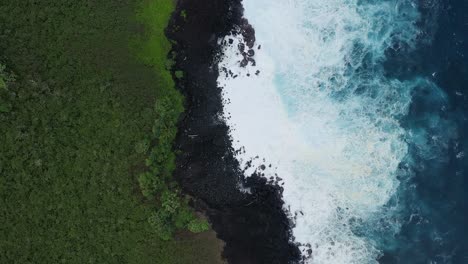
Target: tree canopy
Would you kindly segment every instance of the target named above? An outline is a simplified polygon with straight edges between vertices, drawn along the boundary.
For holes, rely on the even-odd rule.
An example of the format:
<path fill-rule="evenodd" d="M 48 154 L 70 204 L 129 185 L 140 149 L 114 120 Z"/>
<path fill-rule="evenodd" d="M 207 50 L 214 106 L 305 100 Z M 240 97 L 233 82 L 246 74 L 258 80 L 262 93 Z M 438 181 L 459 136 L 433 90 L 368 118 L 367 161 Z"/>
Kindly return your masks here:
<path fill-rule="evenodd" d="M 172 0 L 147 1 L 143 0 L 120 1 L 54 0 L 5 0 L 0 3 L 0 150 L 0 263 L 209 263 L 220 254 L 213 245 L 216 241 L 187 234 L 172 240 L 174 234 L 186 229 L 197 232 L 208 229 L 208 224 L 197 218 L 171 177 L 175 158 L 172 148 L 178 115 L 183 111 L 182 98 L 175 89 L 170 73 L 160 65 L 165 65 L 170 46 L 165 38 L 152 38 L 151 32 L 163 32 L 174 6 Z M 203 223 L 204 228 L 190 228 L 194 221 Z M 151 19 L 158 19 L 158 24 L 147 25 Z M 147 58 L 156 54 L 160 54 L 153 61 Z"/>

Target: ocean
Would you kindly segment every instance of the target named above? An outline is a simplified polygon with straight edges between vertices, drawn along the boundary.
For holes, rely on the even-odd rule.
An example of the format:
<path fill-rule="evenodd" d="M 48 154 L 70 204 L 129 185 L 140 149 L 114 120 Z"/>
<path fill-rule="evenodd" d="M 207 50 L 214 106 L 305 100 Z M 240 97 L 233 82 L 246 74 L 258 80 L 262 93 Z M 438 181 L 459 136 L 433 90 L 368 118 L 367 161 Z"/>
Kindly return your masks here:
<path fill-rule="evenodd" d="M 218 85 L 223 89 L 224 113 L 222 117 L 229 126 L 233 147 L 238 150 L 236 156 L 246 177 L 256 173 L 273 180 L 283 188 L 284 210 L 292 220 L 293 241 L 298 244 L 306 263 L 360 263 L 468 263 L 467 169 L 467 132 L 468 38 L 468 1 L 352 0 L 243 0 L 244 15 L 255 31 L 255 43 L 239 34 L 228 35 L 218 41 L 223 48 Z"/>

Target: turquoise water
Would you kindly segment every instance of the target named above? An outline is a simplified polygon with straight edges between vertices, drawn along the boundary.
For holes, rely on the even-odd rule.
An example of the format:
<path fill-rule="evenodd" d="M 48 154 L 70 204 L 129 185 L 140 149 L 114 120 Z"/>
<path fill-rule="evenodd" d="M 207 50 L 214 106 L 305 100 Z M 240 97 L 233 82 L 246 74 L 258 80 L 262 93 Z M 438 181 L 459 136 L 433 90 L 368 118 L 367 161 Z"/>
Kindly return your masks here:
<path fill-rule="evenodd" d="M 379 261 L 391 263 L 443 263 L 438 255 L 449 255 L 446 251 L 421 253 L 430 243 L 446 243 L 443 231 L 443 214 L 432 204 L 423 200 L 419 193 L 425 180 L 434 181 L 446 177 L 445 170 L 451 162 L 464 159 L 464 153 L 460 141 L 461 134 L 460 113 L 453 110 L 450 94 L 437 79 L 437 65 L 432 68 L 421 66 L 437 37 L 435 33 L 439 17 L 434 15 L 441 7 L 430 1 L 390 0 L 383 1 L 357 0 L 292 0 L 288 1 L 244 0 L 245 15 L 256 31 L 256 44 L 263 47 L 255 52 L 256 67 L 238 68 L 239 55 L 237 43 L 244 41 L 237 36 L 234 44 L 225 46 L 225 59 L 219 64 L 237 73 L 237 78 L 221 77 L 219 81 L 224 90 L 226 119 L 231 128 L 234 147 L 244 149 L 237 157 L 244 166 L 253 159 L 254 168 L 246 169 L 247 176 L 255 171 L 255 167 L 265 163 L 273 165 L 266 170 L 266 176 L 279 175 L 283 180 L 285 209 L 294 221 L 293 234 L 309 263 L 375 263 Z M 438 198 L 440 194 L 424 191 L 426 195 Z M 258 77 L 250 74 L 258 69 L 262 71 Z M 418 244 L 425 235 L 430 239 Z M 462 176 L 464 171 L 455 171 Z"/>

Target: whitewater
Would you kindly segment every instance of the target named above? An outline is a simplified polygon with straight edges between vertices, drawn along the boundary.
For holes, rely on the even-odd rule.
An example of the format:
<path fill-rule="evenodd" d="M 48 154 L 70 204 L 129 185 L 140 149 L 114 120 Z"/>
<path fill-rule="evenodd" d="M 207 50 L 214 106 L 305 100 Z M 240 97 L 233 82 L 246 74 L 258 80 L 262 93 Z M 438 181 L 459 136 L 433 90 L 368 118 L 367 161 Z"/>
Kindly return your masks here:
<path fill-rule="evenodd" d="M 403 164 L 410 164 L 409 141 L 422 138 L 401 125 L 401 120 L 407 116 L 415 87 L 434 87 L 426 78 L 415 77 L 402 80 L 387 76 L 384 65 L 389 51 L 403 54 L 415 48 L 420 31 L 416 23 L 420 17 L 416 1 L 404 0 L 285 0 L 281 1 L 243 0 L 244 15 L 255 30 L 256 41 L 253 48 L 255 61 L 242 68 L 240 62 L 249 49 L 239 33 L 222 38 L 223 55 L 218 68 L 230 70 L 232 75 L 220 69 L 219 86 L 223 88 L 224 119 L 229 126 L 234 148 L 239 150 L 237 156 L 246 176 L 260 171 L 265 177 L 278 176 L 283 187 L 284 209 L 294 221 L 293 231 L 294 241 L 299 244 L 307 263 L 358 264 L 376 263 L 387 240 L 399 232 L 402 222 L 397 215 L 400 210 L 397 197 L 401 189 L 401 180 L 411 172 Z M 423 150 L 426 141 L 415 143 Z M 418 133 L 426 134 L 421 128 Z"/>

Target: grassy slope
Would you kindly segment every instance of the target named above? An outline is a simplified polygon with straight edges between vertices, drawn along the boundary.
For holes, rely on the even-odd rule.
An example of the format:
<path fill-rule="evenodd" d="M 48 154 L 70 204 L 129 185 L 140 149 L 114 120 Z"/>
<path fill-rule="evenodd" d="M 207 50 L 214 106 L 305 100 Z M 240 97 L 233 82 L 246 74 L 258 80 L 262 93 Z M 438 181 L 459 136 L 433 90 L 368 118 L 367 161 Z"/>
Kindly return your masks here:
<path fill-rule="evenodd" d="M 135 152 L 135 146 L 150 134 L 155 115 L 152 109 L 156 99 L 167 94 L 176 100 L 176 108 L 180 110 L 181 106 L 170 75 L 165 69 L 165 57 L 170 47 L 162 32 L 172 8 L 172 0 L 160 0 L 143 3 L 148 8 L 137 19 L 144 22 L 157 21 L 149 31 L 131 19 L 134 15 L 137 0 L 130 1 L 44 0 L 2 0 L 0 4 L 0 57 L 18 77 L 15 82 L 9 84 L 10 93 L 15 94 L 11 111 L 0 115 L 0 263 L 213 263 L 216 258 L 215 240 L 204 235 L 182 236 L 171 242 L 160 241 L 147 220 L 154 207 L 151 202 L 144 204 L 137 186 L 136 175 L 143 170 L 145 155 Z M 129 52 L 129 42 L 135 39 L 135 32 L 144 32 L 145 46 L 137 52 L 144 64 Z"/>

